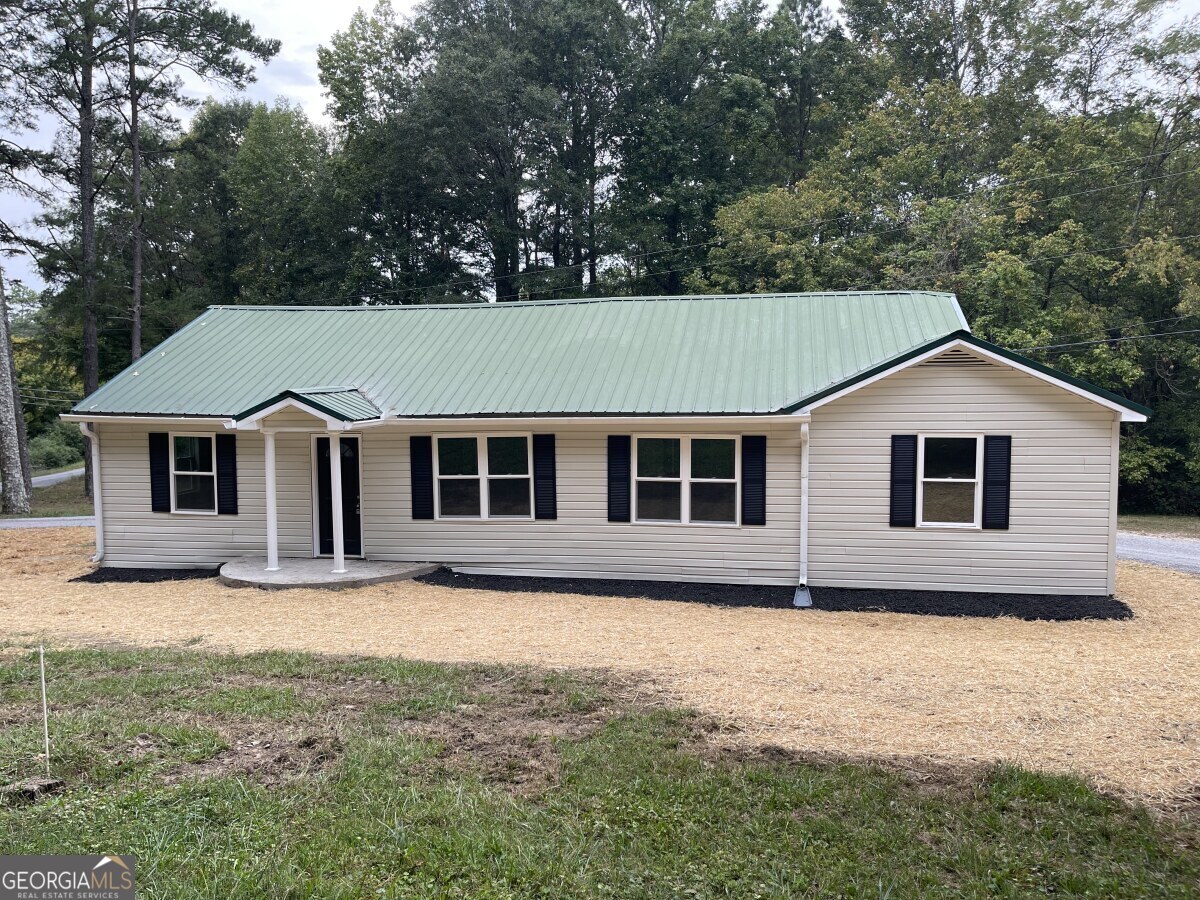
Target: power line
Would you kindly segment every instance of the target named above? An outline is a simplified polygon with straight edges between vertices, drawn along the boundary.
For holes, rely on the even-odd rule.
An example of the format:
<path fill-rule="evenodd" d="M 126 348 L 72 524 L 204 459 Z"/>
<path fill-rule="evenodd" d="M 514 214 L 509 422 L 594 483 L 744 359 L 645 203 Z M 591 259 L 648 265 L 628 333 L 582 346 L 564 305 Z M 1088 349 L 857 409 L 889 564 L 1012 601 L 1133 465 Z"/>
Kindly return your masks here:
<path fill-rule="evenodd" d="M 72 391 L 44 388 L 32 385 L 22 385 L 18 384 L 22 392 L 29 391 L 50 394 L 64 394 L 78 399 L 81 395 L 76 391 Z"/>
<path fill-rule="evenodd" d="M 1128 249 L 1138 246 L 1141 241 L 1102 248 L 1091 248 L 1063 254 L 1023 258 L 1021 262 L 1028 263 L 1065 259 L 1081 255 L 1092 255 Z M 939 273 L 905 279 L 905 285 L 930 281 L 939 281 L 981 271 L 991 263 L 983 262 L 959 269 L 953 272 Z M 1200 232 L 1188 235 L 1170 236 L 1157 239 L 1163 241 L 1185 241 L 1200 238 Z M 870 286 L 861 284 L 848 290 L 870 290 Z M 904 289 L 900 287 L 892 289 Z"/>
<path fill-rule="evenodd" d="M 1072 337 L 1082 337 L 1096 335 L 1102 335 L 1116 328 L 1139 327 L 1183 320 L 1200 317 L 1200 314 L 1189 314 L 1154 320 L 1133 322 L 1112 326 L 1108 328 L 1099 328 L 1088 331 L 1063 334 L 1057 336 L 1055 340 Z M 1041 349 L 1040 347 L 1018 348 L 1018 351 Z"/>
<path fill-rule="evenodd" d="M 1061 195 L 1057 195 L 1030 202 L 1027 206 L 1033 206 L 1106 190 L 1112 190 L 1169 177 L 1173 178 L 1200 172 L 1200 166 L 1194 169 L 1152 179 L 1139 179 L 1124 183 Z M 912 225 L 904 224 L 881 230 L 866 229 L 853 237 L 881 236 L 892 233 L 910 230 Z M 723 261 L 727 263 L 737 263 L 769 256 L 778 251 L 771 250 L 750 254 Z M 676 268 L 646 273 L 647 277 L 687 272 L 696 269 L 695 264 Z M 572 289 L 576 286 L 557 288 L 550 288 L 543 292 L 552 294 Z M 520 298 L 518 293 L 495 298 L 497 302 Z M 1125 247 L 1131 247 L 1136 245 L 1131 243 Z M 1042 257 L 1048 259 L 1054 257 Z"/>
<path fill-rule="evenodd" d="M 1049 173 L 935 198 L 934 201 L 962 199 L 1052 178 L 1061 177 L 1158 157 L 1167 157 L 1182 147 L 1091 166 Z M 478 286 L 482 283 L 497 283 L 498 279 L 491 275 L 481 275 L 475 278 L 454 280 L 424 287 L 408 287 L 375 291 L 372 296 L 400 296 L 438 292 L 449 292 L 451 288 Z M 1105 190 L 1113 190 L 1147 182 L 1179 177 L 1200 172 L 1199 168 L 1177 173 L 1171 173 L 1033 201 L 1028 205 L 1037 205 L 1059 199 L 1066 199 Z M 637 254 L 626 259 L 632 262 L 641 261 L 656 256 L 676 254 L 728 241 L 724 236 L 701 242 Z M 849 217 L 845 215 L 825 220 L 814 220 L 785 228 L 769 229 L 740 235 L 741 238 L 778 234 L 830 225 Z M 508 275 L 508 279 L 563 273 L 586 268 L 592 263 L 580 263 L 544 269 L 528 269 Z M 646 276 L 656 276 L 691 270 L 694 266 L 648 272 Z M 578 285 L 544 289 L 543 293 L 554 293 L 578 289 Z M 341 299 L 353 299 L 348 295 L 321 298 L 318 303 L 335 303 Z M 878 232 L 867 230 L 864 234 L 886 234 L 911 227 L 905 225 Z M 518 293 L 495 298 L 496 302 L 518 298 Z M 976 174 L 975 178 L 987 177 Z"/>
<path fill-rule="evenodd" d="M 1024 348 L 1020 352 L 1059 350 L 1066 348 L 1079 348 L 1089 346 L 1147 339 L 1153 339 L 1185 335 L 1200 334 L 1200 329 L 1192 329 L 1172 332 L 1164 332 L 1139 335 L 1130 335 L 1098 340 L 1076 342 L 1038 347 Z"/>

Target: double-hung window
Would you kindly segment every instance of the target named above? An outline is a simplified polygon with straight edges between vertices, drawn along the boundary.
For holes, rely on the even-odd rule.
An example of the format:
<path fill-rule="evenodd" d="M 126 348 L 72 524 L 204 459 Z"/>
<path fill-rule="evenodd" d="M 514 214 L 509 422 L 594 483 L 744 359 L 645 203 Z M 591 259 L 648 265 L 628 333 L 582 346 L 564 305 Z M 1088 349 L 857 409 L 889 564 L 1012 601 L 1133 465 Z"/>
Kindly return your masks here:
<path fill-rule="evenodd" d="M 980 528 L 982 500 L 980 472 L 982 467 L 983 443 L 978 435 L 920 435 L 918 451 L 918 526 Z"/>
<path fill-rule="evenodd" d="M 493 435 L 489 436 L 437 436 L 435 453 L 437 516 L 441 518 L 532 519 L 532 471 L 529 435 Z"/>
<path fill-rule="evenodd" d="M 660 522 L 738 524 L 739 439 L 723 437 L 636 437 L 634 454 L 635 516 L 638 522 Z"/>
<path fill-rule="evenodd" d="M 217 514 L 217 499 L 214 442 L 213 435 L 172 434 L 171 472 L 172 511 L 178 513 Z"/>

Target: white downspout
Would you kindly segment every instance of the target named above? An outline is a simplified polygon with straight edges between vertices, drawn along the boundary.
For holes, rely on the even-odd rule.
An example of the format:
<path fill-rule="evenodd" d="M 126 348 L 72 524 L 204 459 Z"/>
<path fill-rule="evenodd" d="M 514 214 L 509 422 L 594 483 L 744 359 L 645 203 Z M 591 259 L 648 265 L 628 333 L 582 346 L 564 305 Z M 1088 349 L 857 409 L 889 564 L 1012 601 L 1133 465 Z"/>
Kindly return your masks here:
<path fill-rule="evenodd" d="M 801 423 L 801 474 L 800 529 L 800 568 L 798 584 L 794 596 L 794 606 L 807 608 L 812 606 L 811 595 L 807 586 L 808 575 L 809 543 L 809 421 Z"/>
<path fill-rule="evenodd" d="M 103 513 L 100 441 L 93 422 L 79 422 L 79 426 L 81 431 L 90 443 L 92 463 L 92 489 L 94 508 L 96 553 L 90 560 L 97 563 L 102 561 L 105 553 L 104 544 L 104 526 Z"/>
<path fill-rule="evenodd" d="M 263 431 L 265 446 L 265 487 L 267 539 L 267 562 L 266 571 L 274 572 L 279 570 L 279 555 L 277 501 L 275 432 L 269 429 Z"/>

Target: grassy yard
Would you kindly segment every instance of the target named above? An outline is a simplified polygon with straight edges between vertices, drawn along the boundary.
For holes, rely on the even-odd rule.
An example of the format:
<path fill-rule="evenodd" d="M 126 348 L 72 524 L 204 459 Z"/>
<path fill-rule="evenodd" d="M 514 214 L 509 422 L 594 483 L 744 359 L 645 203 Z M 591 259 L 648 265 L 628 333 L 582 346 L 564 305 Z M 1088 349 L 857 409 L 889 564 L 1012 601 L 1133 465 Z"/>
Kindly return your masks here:
<path fill-rule="evenodd" d="M 81 479 L 74 478 L 46 487 L 35 487 L 33 491 L 30 516 L 34 517 L 89 516 L 93 514 L 92 501 L 83 494 L 83 483 Z M 7 519 L 12 516 L 0 516 Z"/>
<path fill-rule="evenodd" d="M 500 666 L 475 667 L 274 653 L 239 656 L 182 651 L 77 650 L 49 654 L 54 770 L 68 782 L 64 792 L 29 806 L 0 807 L 6 853 L 128 852 L 137 855 L 141 896 L 753 897 L 780 896 L 1192 896 L 1200 877 L 1200 827 L 1184 818 L 1163 818 L 1095 793 L 1079 781 L 1008 768 L 910 773 L 793 758 L 781 752 L 728 750 L 704 720 L 656 700 L 634 683 Z M 34 654 L 0 651 L 0 775 L 5 781 L 37 773 L 41 737 Z"/>
<path fill-rule="evenodd" d="M 1175 535 L 1200 539 L 1200 517 L 1192 516 L 1130 515 L 1119 516 L 1119 529 L 1129 531 L 1142 533 Z"/>

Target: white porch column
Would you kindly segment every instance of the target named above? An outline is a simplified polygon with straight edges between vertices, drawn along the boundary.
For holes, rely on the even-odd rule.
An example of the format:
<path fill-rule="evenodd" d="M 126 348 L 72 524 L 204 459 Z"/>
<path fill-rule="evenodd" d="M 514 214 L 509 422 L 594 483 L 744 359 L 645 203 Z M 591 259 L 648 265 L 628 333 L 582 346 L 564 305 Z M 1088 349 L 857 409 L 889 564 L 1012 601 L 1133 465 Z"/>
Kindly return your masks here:
<path fill-rule="evenodd" d="M 344 549 L 343 502 L 342 493 L 340 438 L 338 432 L 329 432 L 333 540 L 334 562 L 333 574 L 341 574 L 346 572 Z"/>
<path fill-rule="evenodd" d="M 265 450 L 265 471 L 267 543 L 267 572 L 279 571 L 277 497 L 276 457 L 275 448 L 275 432 L 270 430 L 264 430 Z"/>

